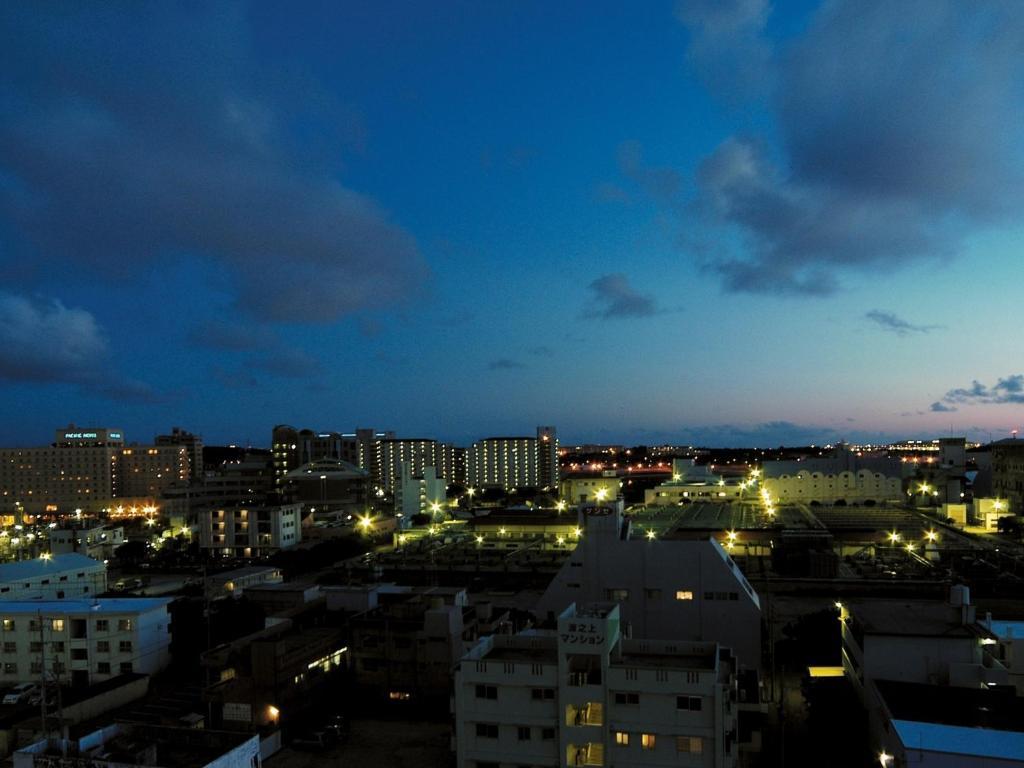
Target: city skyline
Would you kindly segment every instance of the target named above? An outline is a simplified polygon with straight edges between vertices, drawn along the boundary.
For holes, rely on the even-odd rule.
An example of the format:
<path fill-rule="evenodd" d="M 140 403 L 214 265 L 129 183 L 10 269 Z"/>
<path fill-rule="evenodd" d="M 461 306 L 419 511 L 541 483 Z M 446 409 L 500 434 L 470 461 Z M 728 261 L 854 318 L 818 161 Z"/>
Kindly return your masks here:
<path fill-rule="evenodd" d="M 1024 421 L 1023 341 L 1014 333 L 1022 231 L 1012 220 L 1020 199 L 1024 19 L 1005 3 L 979 10 L 954 3 L 736 3 L 658 3 L 628 9 L 610 4 L 422 7 L 307 5 L 302 14 L 267 3 L 183 9 L 151 3 L 133 10 L 13 6 L 0 10 L 0 40 L 11 62 L 0 84 L 0 440 L 5 444 L 42 445 L 60 425 L 117 426 L 139 442 L 179 424 L 214 443 L 267 444 L 274 424 L 345 431 L 362 425 L 457 442 L 557 425 L 563 444 L 588 442 L 754 446 L 965 435 L 978 441 L 1006 437 Z"/>

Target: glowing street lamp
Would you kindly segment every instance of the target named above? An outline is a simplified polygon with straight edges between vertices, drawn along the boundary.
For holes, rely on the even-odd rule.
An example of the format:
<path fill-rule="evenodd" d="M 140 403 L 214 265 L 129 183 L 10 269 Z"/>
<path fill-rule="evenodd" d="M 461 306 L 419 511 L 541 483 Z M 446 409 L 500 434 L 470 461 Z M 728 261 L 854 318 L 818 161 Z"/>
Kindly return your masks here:
<path fill-rule="evenodd" d="M 41 553 L 40 558 L 45 561 L 50 561 L 52 557 L 52 553 L 48 552 L 43 552 L 45 553 Z"/>
<path fill-rule="evenodd" d="M 371 517 L 367 515 L 359 518 L 358 525 L 364 533 L 368 533 L 371 529 L 373 524 Z"/>
<path fill-rule="evenodd" d="M 907 552 L 909 553 L 913 553 L 915 549 L 915 547 L 913 543 L 907 543 L 905 546 Z"/>
<path fill-rule="evenodd" d="M 888 534 L 888 538 L 890 543 L 894 544 L 898 542 L 900 538 L 899 532 L 893 531 Z"/>
<path fill-rule="evenodd" d="M 475 537 L 475 541 L 477 545 L 482 545 L 484 542 L 484 536 L 482 535 L 478 535 Z"/>
<path fill-rule="evenodd" d="M 580 527 L 576 527 L 573 532 L 574 537 L 579 538 L 582 534 L 582 530 Z"/>
<path fill-rule="evenodd" d="M 608 491 L 607 488 L 599 488 L 595 493 L 595 497 L 597 501 L 605 501 L 608 495 Z"/>
<path fill-rule="evenodd" d="M 938 538 L 937 532 L 933 530 L 925 531 L 925 538 L 930 542 L 935 542 Z"/>
<path fill-rule="evenodd" d="M 558 512 L 562 512 L 566 510 L 568 504 L 563 500 L 559 500 L 556 504 L 556 508 Z"/>
<path fill-rule="evenodd" d="M 656 532 L 652 529 L 648 529 L 646 532 L 646 536 L 649 541 L 652 541 L 656 539 Z"/>

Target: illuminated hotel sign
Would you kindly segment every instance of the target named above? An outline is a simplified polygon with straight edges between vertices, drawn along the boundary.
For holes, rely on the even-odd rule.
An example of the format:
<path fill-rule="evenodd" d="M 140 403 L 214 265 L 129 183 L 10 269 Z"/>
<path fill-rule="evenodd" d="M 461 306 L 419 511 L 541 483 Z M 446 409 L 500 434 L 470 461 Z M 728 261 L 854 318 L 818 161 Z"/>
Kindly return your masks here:
<path fill-rule="evenodd" d="M 119 432 L 109 432 L 108 434 L 108 438 L 111 439 L 121 439 L 123 435 Z"/>
<path fill-rule="evenodd" d="M 64 439 L 94 439 L 98 438 L 98 433 L 94 432 L 64 432 Z"/>

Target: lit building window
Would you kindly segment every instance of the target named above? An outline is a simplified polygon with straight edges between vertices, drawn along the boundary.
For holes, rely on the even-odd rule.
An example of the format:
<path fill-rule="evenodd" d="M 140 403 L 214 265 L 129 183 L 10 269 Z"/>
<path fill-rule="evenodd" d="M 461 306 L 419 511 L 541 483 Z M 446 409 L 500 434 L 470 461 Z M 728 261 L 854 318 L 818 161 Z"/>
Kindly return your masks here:
<path fill-rule="evenodd" d="M 629 733 L 627 732 L 617 731 L 615 734 L 615 741 L 616 745 L 621 746 L 629 746 Z"/>
<path fill-rule="evenodd" d="M 686 601 L 693 600 L 693 592 L 688 590 L 680 590 L 676 592 L 676 600 L 682 601 Z"/>
<path fill-rule="evenodd" d="M 641 745 L 643 749 L 654 749 L 656 742 L 656 736 L 653 734 L 645 734 L 647 733 L 641 735 Z"/>

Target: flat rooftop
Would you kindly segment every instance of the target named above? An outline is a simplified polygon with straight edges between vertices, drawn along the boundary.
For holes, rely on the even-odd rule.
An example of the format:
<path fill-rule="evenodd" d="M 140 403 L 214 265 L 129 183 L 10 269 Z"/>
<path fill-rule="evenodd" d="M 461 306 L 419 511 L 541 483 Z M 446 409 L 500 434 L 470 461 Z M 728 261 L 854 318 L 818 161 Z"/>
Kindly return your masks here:
<path fill-rule="evenodd" d="M 61 600 L 52 600 L 0 601 L 0 615 L 20 614 L 44 614 L 48 615 L 145 613 L 165 606 L 172 602 L 172 598 L 99 598 L 101 599 Z"/>
<path fill-rule="evenodd" d="M 962 625 L 959 618 L 959 610 L 942 601 L 926 602 L 877 599 L 863 602 L 851 601 L 848 605 L 849 611 L 866 632 L 872 634 L 929 637 L 975 637 L 979 634 L 969 626 Z"/>
<path fill-rule="evenodd" d="M 41 558 L 26 560 L 0 565 L 0 583 L 17 582 L 43 577 L 53 574 L 59 574 L 86 569 L 106 568 L 102 562 L 78 553 L 67 553 L 53 556 L 47 559 Z"/>
<path fill-rule="evenodd" d="M 1024 740 L 1024 699 L 1017 698 L 1012 688 L 979 689 L 879 680 L 875 684 L 894 720 L 952 726 L 975 730 L 983 733 L 987 730 L 1018 732 Z"/>

